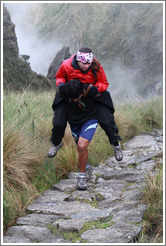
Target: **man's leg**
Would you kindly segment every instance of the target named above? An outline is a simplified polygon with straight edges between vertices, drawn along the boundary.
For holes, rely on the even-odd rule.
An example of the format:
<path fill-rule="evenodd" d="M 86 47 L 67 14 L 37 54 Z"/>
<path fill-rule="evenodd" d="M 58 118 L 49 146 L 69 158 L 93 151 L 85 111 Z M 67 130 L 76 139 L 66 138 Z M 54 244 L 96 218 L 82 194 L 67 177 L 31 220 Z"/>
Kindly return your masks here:
<path fill-rule="evenodd" d="M 88 147 L 90 143 L 91 142 L 86 139 L 81 137 L 79 137 L 78 144 L 78 160 L 79 172 L 81 173 L 85 173 L 86 169 L 86 165 L 88 160 Z"/>
<path fill-rule="evenodd" d="M 79 137 L 78 144 L 78 162 L 79 172 L 77 180 L 77 189 L 82 190 L 86 190 L 88 178 L 88 176 L 86 172 L 86 166 L 88 159 L 88 147 L 90 143 L 88 140 L 81 137 Z"/>
<path fill-rule="evenodd" d="M 72 127 L 71 131 L 72 133 L 73 139 L 74 137 L 75 142 L 77 145 L 78 148 L 78 143 L 79 135 L 82 129 L 78 127 Z M 88 181 L 89 180 L 91 175 L 93 171 L 93 169 L 87 159 L 86 168 L 85 172 L 88 177 Z"/>
<path fill-rule="evenodd" d="M 48 153 L 48 157 L 52 158 L 56 155 L 58 150 L 59 150 L 62 145 L 62 139 L 64 136 L 65 131 L 67 123 L 67 106 L 66 102 L 61 102 L 56 108 L 54 112 L 53 123 L 52 133 L 51 138 L 52 146 L 49 151 Z"/>
<path fill-rule="evenodd" d="M 86 188 L 86 184 L 93 170 L 88 162 L 88 147 L 92 139 L 97 127 L 98 123 L 99 122 L 95 119 L 85 122 L 81 127 L 77 127 L 71 126 L 71 131 L 76 143 L 77 143 L 78 151 L 78 161 L 79 173 L 77 181 L 77 188 L 81 190 L 85 190 Z"/>

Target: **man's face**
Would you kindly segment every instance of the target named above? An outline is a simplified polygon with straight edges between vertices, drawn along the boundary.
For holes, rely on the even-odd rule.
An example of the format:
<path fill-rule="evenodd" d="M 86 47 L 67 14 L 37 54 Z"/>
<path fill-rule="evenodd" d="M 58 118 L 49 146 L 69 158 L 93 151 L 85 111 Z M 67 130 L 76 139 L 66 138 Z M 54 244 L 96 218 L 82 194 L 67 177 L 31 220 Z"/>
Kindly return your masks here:
<path fill-rule="evenodd" d="M 80 68 L 84 71 L 87 71 L 88 69 L 91 65 L 91 63 L 83 63 L 79 61 L 78 60 L 78 64 Z"/>

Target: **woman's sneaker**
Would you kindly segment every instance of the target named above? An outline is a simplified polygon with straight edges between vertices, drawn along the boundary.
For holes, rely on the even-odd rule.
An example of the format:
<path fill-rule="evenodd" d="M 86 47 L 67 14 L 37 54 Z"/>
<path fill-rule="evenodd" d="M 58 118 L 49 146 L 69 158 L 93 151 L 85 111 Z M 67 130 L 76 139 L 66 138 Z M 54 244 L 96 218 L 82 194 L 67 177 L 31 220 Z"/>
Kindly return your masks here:
<path fill-rule="evenodd" d="M 123 159 L 123 155 L 120 144 L 116 146 L 113 145 L 115 159 L 118 161 L 121 161 Z"/>
<path fill-rule="evenodd" d="M 77 189 L 80 190 L 86 190 L 87 186 L 87 175 L 85 174 L 79 174 L 78 178 L 77 179 Z"/>
<path fill-rule="evenodd" d="M 54 144 L 53 144 L 48 153 L 48 157 L 51 158 L 52 158 L 56 155 L 58 151 L 62 146 L 62 141 L 60 144 L 55 146 Z"/>

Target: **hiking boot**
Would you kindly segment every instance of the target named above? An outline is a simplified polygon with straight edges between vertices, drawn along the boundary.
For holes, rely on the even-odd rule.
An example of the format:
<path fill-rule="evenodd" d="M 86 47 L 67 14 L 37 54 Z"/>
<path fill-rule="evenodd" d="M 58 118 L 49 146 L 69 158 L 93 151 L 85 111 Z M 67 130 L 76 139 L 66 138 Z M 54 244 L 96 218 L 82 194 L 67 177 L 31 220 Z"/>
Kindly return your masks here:
<path fill-rule="evenodd" d="M 118 161 L 121 161 L 123 159 L 123 155 L 120 144 L 116 146 L 113 146 L 115 159 Z"/>
<path fill-rule="evenodd" d="M 86 190 L 87 186 L 87 175 L 85 174 L 79 174 L 78 178 L 77 179 L 77 189 L 80 190 Z"/>
<path fill-rule="evenodd" d="M 60 144 L 55 146 L 54 144 L 53 144 L 48 153 L 48 157 L 51 158 L 52 158 L 56 155 L 58 151 L 62 146 L 62 141 Z"/>
<path fill-rule="evenodd" d="M 91 175 L 92 175 L 93 169 L 91 165 L 87 162 L 86 167 L 86 171 L 85 172 L 87 176 L 87 180 L 89 180 Z"/>

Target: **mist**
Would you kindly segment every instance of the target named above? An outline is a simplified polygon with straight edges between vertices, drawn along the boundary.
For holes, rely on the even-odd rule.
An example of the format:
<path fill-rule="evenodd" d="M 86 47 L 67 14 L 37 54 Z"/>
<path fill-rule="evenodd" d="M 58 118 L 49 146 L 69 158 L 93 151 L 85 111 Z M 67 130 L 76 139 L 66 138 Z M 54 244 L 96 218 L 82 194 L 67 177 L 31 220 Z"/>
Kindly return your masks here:
<path fill-rule="evenodd" d="M 111 94 L 114 101 L 115 102 L 117 103 L 123 101 L 134 101 L 139 100 L 141 96 L 138 92 L 139 90 L 138 86 L 136 86 L 134 82 L 137 75 L 139 71 L 128 68 L 122 65 L 118 58 L 116 61 L 105 64 L 103 64 L 104 69 L 109 83 L 108 90 Z"/>
<path fill-rule="evenodd" d="M 33 71 L 37 73 L 41 74 L 45 76 L 47 75 L 48 69 L 56 54 L 63 46 L 63 44 L 48 40 L 46 41 L 42 40 L 38 33 L 37 29 L 35 29 L 29 24 L 27 16 L 28 11 L 27 13 L 29 7 L 33 5 L 33 3 L 4 3 L 7 8 L 10 14 L 12 22 L 15 24 L 15 30 L 18 44 L 19 48 L 19 55 L 29 55 L 30 59 L 28 60 Z"/>

